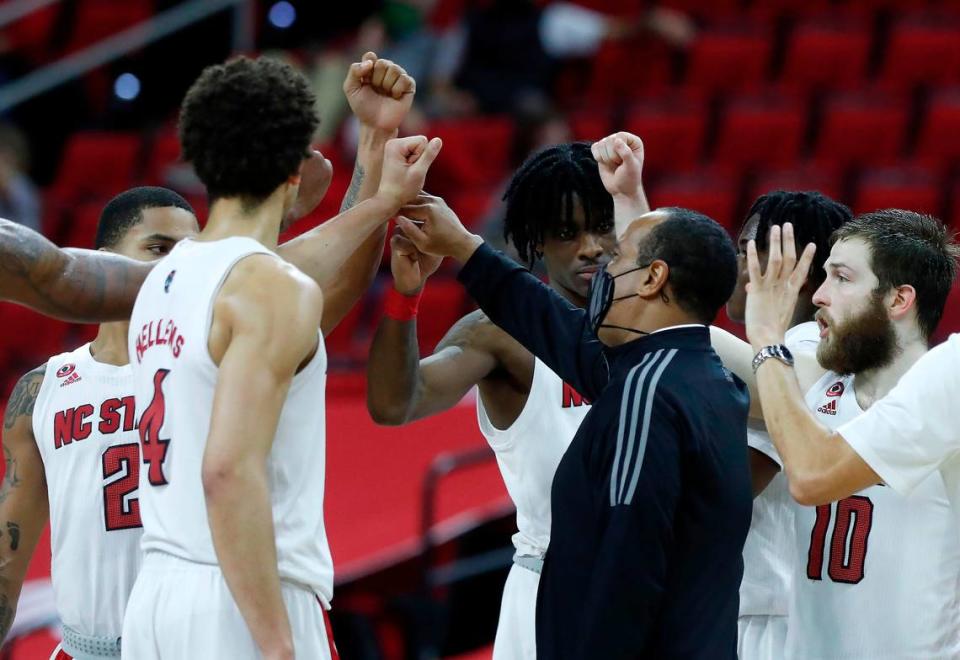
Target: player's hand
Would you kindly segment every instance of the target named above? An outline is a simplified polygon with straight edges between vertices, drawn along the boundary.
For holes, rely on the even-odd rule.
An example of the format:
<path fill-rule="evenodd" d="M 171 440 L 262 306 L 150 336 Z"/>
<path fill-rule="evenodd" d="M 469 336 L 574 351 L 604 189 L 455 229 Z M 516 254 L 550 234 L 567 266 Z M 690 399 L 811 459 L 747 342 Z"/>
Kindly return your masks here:
<path fill-rule="evenodd" d="M 747 336 L 756 351 L 765 346 L 783 343 L 785 334 L 790 325 L 799 293 L 805 282 L 812 263 L 816 248 L 816 244 L 808 243 L 798 261 L 795 246 L 792 223 L 785 223 L 782 229 L 778 226 L 773 226 L 770 231 L 769 242 L 769 256 L 765 271 L 761 272 L 755 241 L 751 240 L 747 247 L 747 258 L 750 281 L 747 285 L 747 297 L 745 314 Z"/>
<path fill-rule="evenodd" d="M 415 200 L 424 186 L 426 174 L 442 147 L 442 142 L 438 137 L 428 141 L 423 135 L 388 140 L 384 148 L 384 159 L 380 183 L 377 195 L 397 208 Z"/>
<path fill-rule="evenodd" d="M 401 209 L 397 222 L 402 232 L 416 247 L 420 252 L 440 257 L 450 256 L 462 262 L 466 261 L 483 241 L 465 228 L 457 216 L 442 198 L 422 193 L 414 204 L 408 205 Z"/>
<path fill-rule="evenodd" d="M 416 82 L 404 69 L 390 60 L 379 58 L 372 52 L 366 52 L 360 61 L 351 65 L 343 85 L 343 90 L 353 113 L 362 125 L 391 134 L 396 131 L 411 108 L 416 89 Z"/>
<path fill-rule="evenodd" d="M 297 220 L 304 217 L 313 211 L 321 202 L 328 190 L 332 180 L 333 169 L 331 162 L 322 155 L 320 151 L 311 150 L 310 156 L 304 160 L 300 172 L 301 180 L 296 201 L 288 213 L 289 220 Z"/>
<path fill-rule="evenodd" d="M 642 171 L 644 159 L 644 146 L 642 140 L 636 135 L 626 132 L 618 132 L 593 144 L 591 148 L 594 157 L 598 164 L 601 179 L 607 191 L 614 196 L 620 195 L 631 198 L 636 197 L 642 184 Z"/>
<path fill-rule="evenodd" d="M 416 247 L 412 241 L 400 233 L 391 237 L 391 270 L 394 280 L 394 288 L 403 295 L 413 295 L 420 291 L 429 277 L 438 269 L 442 261 L 442 257 L 422 253 Z"/>

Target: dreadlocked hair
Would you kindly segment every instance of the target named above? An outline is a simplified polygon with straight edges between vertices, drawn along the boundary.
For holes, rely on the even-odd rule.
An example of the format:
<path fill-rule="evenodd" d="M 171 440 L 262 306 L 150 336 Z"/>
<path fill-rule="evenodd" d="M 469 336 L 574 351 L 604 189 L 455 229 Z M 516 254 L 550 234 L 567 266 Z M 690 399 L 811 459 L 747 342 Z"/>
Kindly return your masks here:
<path fill-rule="evenodd" d="M 818 192 L 798 192 L 777 190 L 758 197 L 747 214 L 745 223 L 756 213 L 759 217 L 756 236 L 756 242 L 758 250 L 767 250 L 770 227 L 792 223 L 798 253 L 809 243 L 816 244 L 816 251 L 809 279 L 816 289 L 825 279 L 824 265 L 830 253 L 832 233 L 852 219 L 852 213 L 848 207 Z"/>
<path fill-rule="evenodd" d="M 597 163 L 593 157 L 590 144 L 584 141 L 557 145 L 543 150 L 528 158 L 512 178 L 503 199 L 507 203 L 504 224 L 504 239 L 515 247 L 521 260 L 530 268 L 542 254 L 540 248 L 545 240 L 562 227 L 573 223 L 575 204 L 578 200 L 583 210 L 586 230 L 591 231 L 613 222 L 613 200 L 602 184 Z"/>

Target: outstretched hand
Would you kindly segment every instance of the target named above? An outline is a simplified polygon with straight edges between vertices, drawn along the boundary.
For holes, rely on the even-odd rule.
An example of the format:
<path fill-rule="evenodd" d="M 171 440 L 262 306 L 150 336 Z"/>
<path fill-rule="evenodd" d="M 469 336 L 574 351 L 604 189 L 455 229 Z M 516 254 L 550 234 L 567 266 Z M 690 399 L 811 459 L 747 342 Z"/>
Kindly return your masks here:
<path fill-rule="evenodd" d="M 391 239 L 391 270 L 394 281 L 394 288 L 403 295 L 413 295 L 420 291 L 429 277 L 440 267 L 443 257 L 421 253 L 410 239 L 398 232 Z"/>
<path fill-rule="evenodd" d="M 383 166 L 379 188 L 377 194 L 397 208 L 415 200 L 423 187 L 428 170 L 441 150 L 442 142 L 439 138 L 428 139 L 423 136 L 412 136 L 410 137 L 390 139 L 385 145 Z"/>
<path fill-rule="evenodd" d="M 410 110 L 416 91 L 416 82 L 401 66 L 389 60 L 380 58 L 373 52 L 366 52 L 360 61 L 351 65 L 343 85 L 343 90 L 353 113 L 362 125 L 388 133 L 396 131 Z"/>
<path fill-rule="evenodd" d="M 332 180 L 333 169 L 330 161 L 323 156 L 321 152 L 311 149 L 310 156 L 303 161 L 300 172 L 301 180 L 296 201 L 289 211 L 287 216 L 291 220 L 298 220 L 312 212 L 321 202 L 328 190 Z"/>
<path fill-rule="evenodd" d="M 644 160 L 644 146 L 642 140 L 636 135 L 622 131 L 606 137 L 591 146 L 592 153 L 598 164 L 601 179 L 607 191 L 614 196 L 621 195 L 627 197 L 637 196 L 642 184 L 642 171 Z"/>
<path fill-rule="evenodd" d="M 401 209 L 397 222 L 402 232 L 416 247 L 420 252 L 441 257 L 450 256 L 461 262 L 466 262 L 483 240 L 467 230 L 453 211 L 442 198 L 422 193 L 413 204 L 408 205 Z"/>
<path fill-rule="evenodd" d="M 785 223 L 782 229 L 778 226 L 773 226 L 770 231 L 769 242 L 769 254 L 766 270 L 761 272 L 755 240 L 749 241 L 747 248 L 747 261 L 750 281 L 747 285 L 747 297 L 745 314 L 747 336 L 756 351 L 765 346 L 783 343 L 785 334 L 791 323 L 799 293 L 807 278 L 815 254 L 816 244 L 808 243 L 798 261 L 792 223 Z"/>

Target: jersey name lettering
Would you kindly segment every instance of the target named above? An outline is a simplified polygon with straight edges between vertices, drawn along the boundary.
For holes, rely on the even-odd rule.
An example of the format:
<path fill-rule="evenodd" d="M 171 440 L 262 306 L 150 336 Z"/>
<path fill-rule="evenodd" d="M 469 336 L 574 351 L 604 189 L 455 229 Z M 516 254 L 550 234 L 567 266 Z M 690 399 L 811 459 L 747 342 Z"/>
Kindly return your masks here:
<path fill-rule="evenodd" d="M 126 396 L 122 398 L 113 398 L 103 401 L 99 409 L 99 419 L 92 419 L 96 411 L 92 404 L 84 404 L 54 413 L 54 448 L 58 449 L 75 441 L 81 441 L 89 437 L 96 422 L 99 433 L 107 435 L 122 431 L 131 431 L 135 429 L 135 400 L 133 396 Z"/>
<path fill-rule="evenodd" d="M 138 363 L 142 361 L 144 353 L 153 346 L 169 346 L 174 358 L 179 357 L 185 340 L 172 320 L 159 319 L 143 325 L 141 331 L 136 340 L 136 355 Z"/>

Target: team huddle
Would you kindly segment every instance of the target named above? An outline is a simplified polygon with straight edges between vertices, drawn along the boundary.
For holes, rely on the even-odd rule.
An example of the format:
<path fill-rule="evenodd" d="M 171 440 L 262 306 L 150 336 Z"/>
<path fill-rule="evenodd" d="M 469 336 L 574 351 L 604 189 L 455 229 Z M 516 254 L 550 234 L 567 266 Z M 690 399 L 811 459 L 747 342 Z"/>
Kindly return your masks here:
<path fill-rule="evenodd" d="M 547 148 L 523 163 L 506 190 L 504 232 L 522 264 L 499 253 L 462 226 L 453 208 L 422 190 L 441 141 L 396 136 L 417 88 L 404 69 L 369 52 L 347 72 L 344 91 L 360 127 L 354 177 L 338 216 L 280 246 L 279 232 L 317 206 L 329 186 L 331 164 L 309 146 L 317 125 L 314 96 L 300 73 L 275 60 L 240 58 L 206 69 L 183 98 L 179 126 L 182 154 L 208 190 L 211 211 L 202 226 L 187 200 L 164 188 L 135 188 L 117 195 L 101 212 L 94 251 L 62 250 L 21 226 L 0 222 L 0 296 L 58 318 L 102 323 L 94 341 L 50 359 L 20 379 L 8 401 L 3 432 L 6 473 L 0 495 L 0 636 L 9 633 L 28 563 L 48 521 L 51 529 L 52 581 L 64 639 L 51 658 L 337 658 L 329 617 L 335 573 L 324 524 L 326 337 L 361 298 L 376 277 L 392 217 L 398 220 L 389 251 L 393 281 L 368 359 L 368 410 L 377 424 L 403 424 L 448 410 L 476 386 L 478 425 L 494 452 L 517 515 L 514 563 L 505 584 L 493 654 L 495 659 L 612 658 L 871 659 L 960 658 L 960 435 L 951 426 L 950 405 L 960 384 L 960 337 L 929 350 L 957 270 L 958 246 L 935 218 L 897 209 L 859 215 L 820 193 L 772 191 L 754 202 L 734 242 L 717 222 L 690 209 L 650 208 L 643 190 L 643 141 L 628 133 Z M 421 293 L 445 256 L 462 264 L 458 278 L 480 308 L 455 324 L 431 355 L 420 358 L 416 324 Z M 731 320 L 745 324 L 749 343 L 710 324 L 724 306 Z M 546 268 L 545 284 L 528 270 L 540 260 Z"/>

